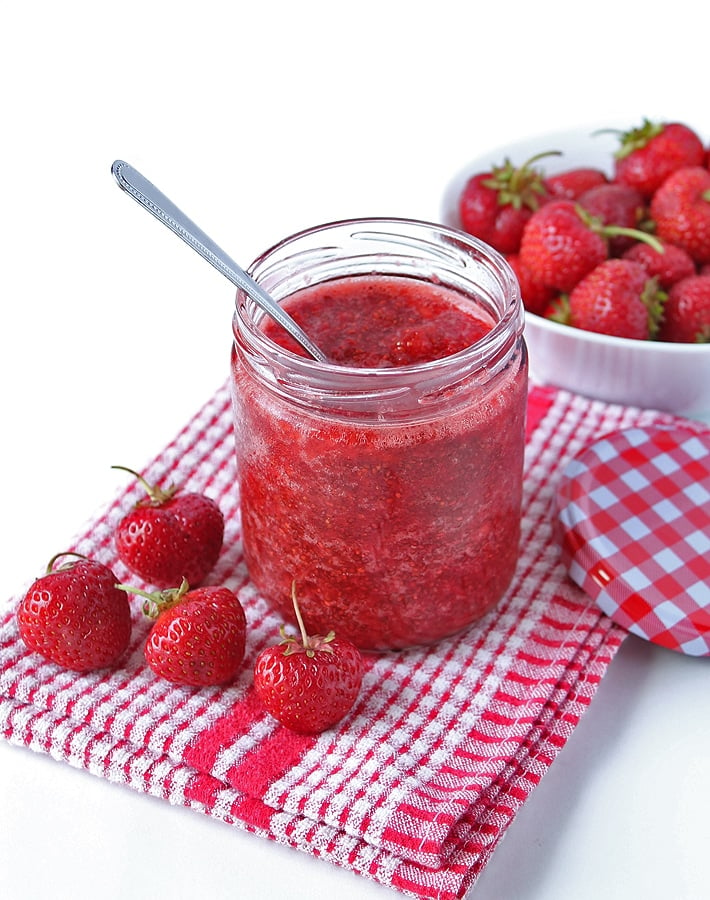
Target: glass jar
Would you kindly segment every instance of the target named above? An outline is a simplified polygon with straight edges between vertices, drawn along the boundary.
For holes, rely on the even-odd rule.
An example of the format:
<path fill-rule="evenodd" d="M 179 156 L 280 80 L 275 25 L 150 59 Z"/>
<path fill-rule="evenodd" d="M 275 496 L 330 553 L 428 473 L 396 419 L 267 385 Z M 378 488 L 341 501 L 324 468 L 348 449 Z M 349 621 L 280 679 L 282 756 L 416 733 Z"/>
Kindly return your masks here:
<path fill-rule="evenodd" d="M 380 320 L 396 333 L 400 319 L 412 318 L 415 325 L 393 342 L 404 347 L 403 361 L 365 362 L 320 363 L 305 356 L 240 290 L 233 322 L 232 373 L 236 447 L 245 558 L 252 583 L 291 622 L 293 581 L 306 625 L 312 634 L 333 631 L 366 650 L 398 649 L 435 642 L 470 625 L 494 607 L 511 581 L 518 557 L 527 383 L 527 354 L 523 338 L 523 310 L 515 275 L 501 255 L 474 238 L 439 225 L 402 219 L 360 219 L 324 225 L 289 237 L 257 258 L 249 273 L 298 320 L 303 295 L 310 294 L 310 323 L 300 322 L 315 343 L 325 339 L 345 344 L 351 313 L 368 334 L 350 339 L 365 351 L 379 339 Z M 484 327 L 480 338 L 440 358 L 411 362 L 406 345 L 424 341 L 416 322 L 443 298 L 462 316 Z M 411 317 L 390 311 L 387 299 L 394 285 L 417 307 Z M 379 306 L 360 309 L 368 289 L 379 284 L 385 296 Z M 444 317 L 437 327 L 456 343 L 461 331 Z M 348 292 L 347 303 L 335 304 L 338 289 Z M 322 318 L 326 330 L 311 333 Z"/>

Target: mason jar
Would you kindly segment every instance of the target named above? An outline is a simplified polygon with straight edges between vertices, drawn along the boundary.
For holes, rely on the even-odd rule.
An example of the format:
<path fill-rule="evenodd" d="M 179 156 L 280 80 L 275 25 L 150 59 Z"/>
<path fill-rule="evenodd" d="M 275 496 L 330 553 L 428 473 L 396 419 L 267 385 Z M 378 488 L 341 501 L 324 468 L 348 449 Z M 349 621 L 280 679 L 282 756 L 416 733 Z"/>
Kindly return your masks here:
<path fill-rule="evenodd" d="M 527 383 L 527 354 L 523 338 L 523 310 L 516 277 L 502 256 L 475 238 L 433 223 L 384 218 L 336 222 L 294 234 L 265 252 L 250 266 L 250 273 L 298 322 L 329 359 L 324 364 L 311 358 L 243 292 L 238 291 L 233 321 L 232 384 L 243 547 L 250 578 L 259 592 L 286 619 L 293 621 L 292 584 L 309 633 L 335 632 L 365 650 L 393 650 L 431 643 L 465 629 L 495 607 L 511 582 L 518 557 Z"/>

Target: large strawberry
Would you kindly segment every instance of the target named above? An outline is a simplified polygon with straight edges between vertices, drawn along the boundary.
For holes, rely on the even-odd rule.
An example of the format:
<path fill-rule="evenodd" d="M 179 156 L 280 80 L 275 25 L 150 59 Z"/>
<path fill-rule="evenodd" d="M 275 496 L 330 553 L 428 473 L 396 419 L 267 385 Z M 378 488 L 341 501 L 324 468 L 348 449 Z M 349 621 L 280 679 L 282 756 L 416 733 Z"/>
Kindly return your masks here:
<path fill-rule="evenodd" d="M 667 301 L 664 307 L 664 313 L 659 335 L 662 340 L 674 342 L 701 343 L 710 343 L 710 273 L 690 276 L 675 283 L 669 292 Z"/>
<path fill-rule="evenodd" d="M 622 235 L 656 244 L 654 238 L 638 230 L 604 224 L 599 220 L 589 215 L 580 204 L 572 201 L 561 200 L 547 203 L 532 215 L 524 230 L 519 254 L 522 264 L 527 267 L 537 281 L 563 292 L 570 291 L 586 275 L 609 256 L 608 239 Z"/>
<path fill-rule="evenodd" d="M 462 228 L 504 254 L 517 253 L 523 229 L 532 212 L 537 209 L 546 192 L 543 183 L 541 172 L 532 167 L 532 163 L 539 158 L 548 154 L 543 153 L 529 160 L 518 168 L 507 158 L 502 165 L 492 167 L 491 171 L 479 173 L 470 178 L 466 184 L 459 200 L 459 212 Z"/>
<path fill-rule="evenodd" d="M 654 336 L 657 330 L 665 295 L 658 287 L 656 280 L 649 277 L 644 267 L 636 262 L 620 259 L 611 259 L 603 262 L 577 284 L 569 296 L 569 325 L 590 331 L 618 337 L 646 340 Z"/>
<path fill-rule="evenodd" d="M 655 123 L 645 119 L 640 127 L 630 129 L 620 135 L 620 146 L 615 155 L 615 181 L 635 188 L 649 198 L 654 193 L 668 176 L 680 168 L 703 165 L 705 152 L 701 139 L 691 128 L 682 123 Z"/>
<path fill-rule="evenodd" d="M 114 665 L 125 651 L 129 643 L 131 631 L 131 615 L 127 596 L 116 588 L 117 577 L 107 566 L 72 553 L 61 553 L 51 560 L 45 573 L 32 584 L 21 602 L 17 612 L 17 620 L 20 634 L 27 647 L 55 663 L 69 669 L 82 672 Z M 54 568 L 57 561 L 65 556 L 77 557 Z"/>
<path fill-rule="evenodd" d="M 115 545 L 120 558 L 128 568 L 147 582 L 161 588 L 171 588 L 185 579 L 193 586 L 199 585 L 214 566 L 222 547 L 224 532 L 224 518 L 216 502 L 203 494 L 192 492 L 179 493 L 174 486 L 164 489 L 148 483 L 136 472 L 121 466 L 114 466 L 136 476 L 147 491 L 148 497 L 141 501 L 120 521 L 115 534 Z"/>
<path fill-rule="evenodd" d="M 308 636 L 296 599 L 294 584 L 292 595 L 301 637 L 287 636 L 282 628 L 282 644 L 264 649 L 257 658 L 254 670 L 254 686 L 257 694 L 270 714 L 289 729 L 301 734 L 317 734 L 331 727 L 341 720 L 351 709 L 359 693 L 363 676 L 363 661 L 359 650 L 346 639 L 339 638 L 332 632 L 325 636 Z"/>
<path fill-rule="evenodd" d="M 651 214 L 656 226 L 656 234 L 661 238 L 685 249 L 698 265 L 710 262 L 710 171 L 702 166 L 694 166 L 678 170 L 668 177 L 654 195 L 651 202 Z"/>
<path fill-rule="evenodd" d="M 145 597 L 144 610 L 146 615 L 156 620 L 147 638 L 144 651 L 147 663 L 156 674 L 175 684 L 198 687 L 223 684 L 234 678 L 244 658 L 246 638 L 246 617 L 239 600 L 233 592 L 224 586 L 204 587 L 191 590 L 184 580 L 179 588 L 150 593 L 125 585 L 121 589 Z"/>
<path fill-rule="evenodd" d="M 572 201 L 562 200 L 548 203 L 533 215 L 526 226 L 521 242 L 519 258 L 538 282 L 561 291 L 569 291 L 588 273 L 608 256 L 607 242 L 598 231 L 591 229 L 581 213 L 581 209 Z"/>

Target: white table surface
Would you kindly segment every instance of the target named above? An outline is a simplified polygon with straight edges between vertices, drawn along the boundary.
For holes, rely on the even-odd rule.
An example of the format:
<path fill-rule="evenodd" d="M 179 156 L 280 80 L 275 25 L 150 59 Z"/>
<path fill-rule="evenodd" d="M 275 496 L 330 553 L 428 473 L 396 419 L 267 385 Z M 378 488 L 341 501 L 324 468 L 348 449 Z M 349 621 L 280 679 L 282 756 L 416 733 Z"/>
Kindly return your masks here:
<path fill-rule="evenodd" d="M 1 209 L 2 226 L 2 488 L 0 602 L 21 591 L 123 482 L 110 465 L 140 467 L 153 458 L 226 377 L 233 292 L 229 284 L 120 192 L 108 172 L 114 157 L 124 158 L 140 169 L 243 263 L 294 229 L 360 214 L 436 218 L 445 182 L 471 157 L 522 135 L 627 117 L 635 125 L 644 115 L 686 120 L 708 134 L 706 32 L 701 4 L 678 0 L 669 18 L 648 14 L 643 35 L 637 34 L 635 5 L 596 1 L 585 11 L 563 2 L 489 4 L 439 3 L 260 3 L 237 13 L 238 4 L 126 2 L 120 5 L 70 1 L 12 5 L 3 15 L 0 60 L 3 120 Z M 514 822 L 470 896 L 475 900 L 699 899 L 710 896 L 710 671 L 706 660 L 687 659 L 632 638 L 625 643 L 573 737 Z M 253 898 L 383 898 L 396 893 L 324 863 L 0 741 L 0 895 L 7 900 L 170 897 Z"/>

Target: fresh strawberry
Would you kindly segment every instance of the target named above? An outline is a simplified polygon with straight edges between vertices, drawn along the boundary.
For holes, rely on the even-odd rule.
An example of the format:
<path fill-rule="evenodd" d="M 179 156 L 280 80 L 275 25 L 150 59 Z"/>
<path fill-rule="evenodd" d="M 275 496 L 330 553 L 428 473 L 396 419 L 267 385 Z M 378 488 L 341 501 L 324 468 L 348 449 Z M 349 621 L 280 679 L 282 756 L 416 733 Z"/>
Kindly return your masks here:
<path fill-rule="evenodd" d="M 294 584 L 292 591 L 292 597 L 301 637 L 287 636 L 282 626 L 281 632 L 283 639 L 280 645 L 270 647 L 262 651 L 257 658 L 254 670 L 254 686 L 258 696 L 269 713 L 288 729 L 303 734 L 317 734 L 335 725 L 350 711 L 360 691 L 364 668 L 361 654 L 353 644 L 330 633 L 326 636 L 308 636 L 297 602 Z"/>
<path fill-rule="evenodd" d="M 607 242 L 602 235 L 591 229 L 581 215 L 581 209 L 572 201 L 562 200 L 549 202 L 533 215 L 525 228 L 521 242 L 520 259 L 538 282 L 561 291 L 569 291 L 588 273 L 608 256 Z"/>
<path fill-rule="evenodd" d="M 673 285 L 669 292 L 667 301 L 664 307 L 664 313 L 659 335 L 660 340 L 673 342 L 696 343 L 710 343 L 710 274 L 689 276 Z"/>
<path fill-rule="evenodd" d="M 669 175 L 681 168 L 703 165 L 705 152 L 702 141 L 693 130 L 683 123 L 653 123 L 645 119 L 640 127 L 630 129 L 620 135 L 620 146 L 615 155 L 615 181 L 636 188 L 647 198 L 651 197 Z"/>
<path fill-rule="evenodd" d="M 527 311 L 536 314 L 542 314 L 549 304 L 557 295 L 556 290 L 543 284 L 535 278 L 528 268 L 522 263 L 518 254 L 511 254 L 506 258 L 517 278 L 524 306 Z"/>
<path fill-rule="evenodd" d="M 131 613 L 127 598 L 116 586 L 117 578 L 107 566 L 72 553 L 61 553 L 51 560 L 44 575 L 34 582 L 22 600 L 17 612 L 17 620 L 20 634 L 27 647 L 55 663 L 68 669 L 83 672 L 115 665 L 129 644 L 131 629 Z M 56 561 L 65 556 L 78 557 L 55 568 Z"/>
<path fill-rule="evenodd" d="M 638 230 L 604 224 L 590 215 L 577 202 L 561 200 L 548 202 L 531 216 L 524 230 L 519 254 L 522 264 L 528 268 L 536 280 L 561 292 L 570 291 L 586 275 L 609 256 L 608 238 L 624 235 L 656 245 L 654 238 Z"/>
<path fill-rule="evenodd" d="M 198 687 L 227 683 L 234 678 L 244 658 L 246 639 L 246 619 L 244 611 L 236 595 L 226 587 L 209 586 L 190 590 L 187 582 L 183 580 L 180 588 L 151 593 L 124 585 L 122 590 L 145 597 L 144 611 L 147 616 L 156 619 L 145 644 L 145 658 L 151 669 L 159 676 L 175 684 Z"/>
<path fill-rule="evenodd" d="M 179 493 L 173 485 L 165 490 L 149 484 L 138 473 L 121 466 L 113 466 L 135 475 L 147 491 L 148 497 L 138 503 L 132 511 L 123 518 L 116 529 L 115 542 L 119 557 L 128 568 L 147 582 L 161 588 L 170 588 L 185 579 L 192 585 L 198 586 L 214 566 L 222 547 L 224 532 L 224 518 L 218 506 L 210 497 L 192 492 Z"/>
<path fill-rule="evenodd" d="M 667 291 L 674 283 L 695 273 L 695 265 L 689 254 L 681 248 L 660 239 L 661 251 L 645 243 L 637 242 L 623 253 L 623 258 L 637 262 L 644 266 L 650 277 L 656 277 L 660 287 Z"/>
<path fill-rule="evenodd" d="M 554 199 L 576 200 L 585 192 L 594 187 L 608 183 L 608 177 L 604 172 L 598 169 L 581 167 L 547 176 L 544 180 L 544 186 L 549 196 Z"/>
<path fill-rule="evenodd" d="M 541 171 L 532 167 L 532 163 L 543 156 L 549 155 L 544 153 L 534 157 L 518 168 L 507 158 L 502 165 L 493 167 L 489 172 L 479 173 L 470 178 L 464 188 L 459 201 L 459 214 L 463 230 L 477 237 L 504 254 L 517 253 L 523 229 L 532 212 L 539 207 L 540 200 L 545 194 Z"/>
<path fill-rule="evenodd" d="M 694 166 L 678 170 L 668 177 L 654 195 L 651 202 L 651 215 L 655 223 L 657 236 L 685 249 L 697 264 L 701 265 L 710 262 L 710 171 L 700 166 Z"/>
<path fill-rule="evenodd" d="M 656 280 L 649 277 L 644 267 L 636 262 L 619 259 L 610 259 L 601 263 L 572 290 L 569 296 L 569 324 L 575 327 L 612 336 L 645 340 L 656 334 L 665 294 L 659 290 Z"/>
<path fill-rule="evenodd" d="M 647 215 L 647 209 L 643 195 L 636 189 L 627 185 L 612 183 L 595 186 L 579 196 L 578 202 L 592 216 L 598 219 L 605 225 L 613 225 L 633 229 L 643 228 Z M 609 238 L 609 253 L 614 256 L 619 256 L 634 243 L 634 239 L 624 234 Z"/>

